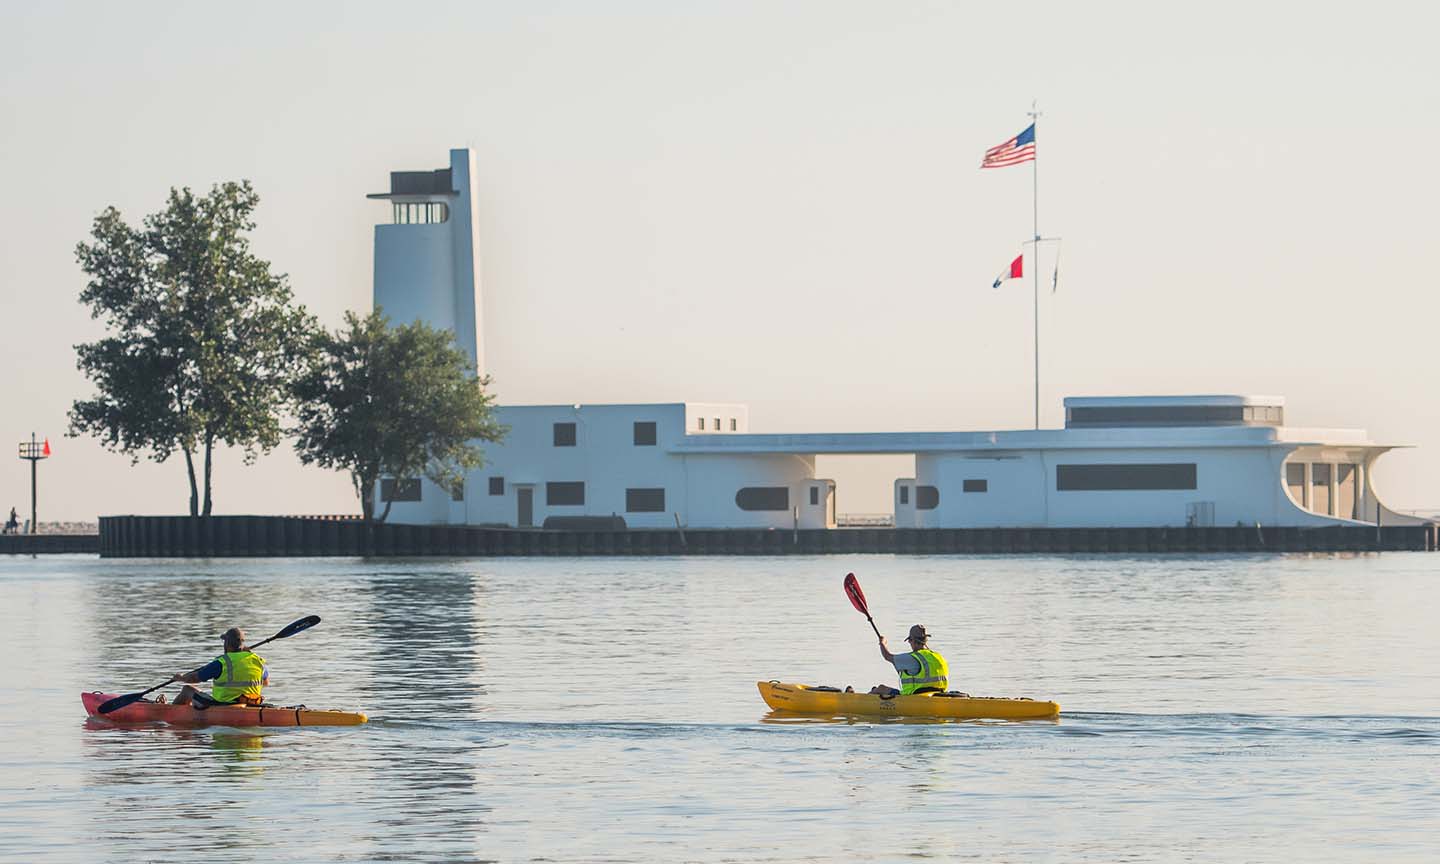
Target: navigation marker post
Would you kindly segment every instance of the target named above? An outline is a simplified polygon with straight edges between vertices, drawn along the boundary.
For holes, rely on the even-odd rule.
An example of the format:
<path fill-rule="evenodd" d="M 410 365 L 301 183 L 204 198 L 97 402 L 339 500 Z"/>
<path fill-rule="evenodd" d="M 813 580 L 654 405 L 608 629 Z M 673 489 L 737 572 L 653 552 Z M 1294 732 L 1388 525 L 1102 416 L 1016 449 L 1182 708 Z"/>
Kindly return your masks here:
<path fill-rule="evenodd" d="M 27 460 L 31 462 L 32 488 L 32 511 L 29 529 L 30 534 L 38 533 L 38 526 L 36 505 L 37 497 L 36 466 L 38 461 L 47 458 L 51 455 L 51 449 L 47 437 L 42 443 L 37 441 L 33 431 L 31 441 L 19 443 L 19 458 Z"/>

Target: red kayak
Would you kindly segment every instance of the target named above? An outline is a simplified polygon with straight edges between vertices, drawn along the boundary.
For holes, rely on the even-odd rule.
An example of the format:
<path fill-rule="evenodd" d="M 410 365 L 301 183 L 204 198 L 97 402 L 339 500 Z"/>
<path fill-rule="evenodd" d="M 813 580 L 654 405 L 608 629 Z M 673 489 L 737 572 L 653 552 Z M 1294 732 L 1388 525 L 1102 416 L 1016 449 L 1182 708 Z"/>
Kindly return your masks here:
<path fill-rule="evenodd" d="M 194 726 L 210 725 L 239 727 L 348 726 L 364 724 L 369 720 L 365 714 L 311 709 L 301 706 L 251 706 L 229 705 L 201 709 L 188 705 L 172 705 L 143 699 L 106 714 L 99 714 L 99 706 L 120 694 L 92 692 L 81 693 L 82 702 L 89 716 L 117 723 L 165 722 L 173 725 Z"/>

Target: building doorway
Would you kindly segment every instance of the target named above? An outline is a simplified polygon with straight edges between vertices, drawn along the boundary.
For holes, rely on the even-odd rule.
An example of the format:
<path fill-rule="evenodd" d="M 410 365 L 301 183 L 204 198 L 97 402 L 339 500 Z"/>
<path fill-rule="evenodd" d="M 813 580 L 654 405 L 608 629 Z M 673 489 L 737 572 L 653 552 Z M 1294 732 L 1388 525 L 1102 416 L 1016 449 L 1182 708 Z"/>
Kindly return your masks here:
<path fill-rule="evenodd" d="M 517 504 L 517 526 L 523 528 L 533 527 L 534 522 L 533 511 L 533 496 L 534 490 L 533 486 L 524 486 L 518 485 L 515 487 Z"/>

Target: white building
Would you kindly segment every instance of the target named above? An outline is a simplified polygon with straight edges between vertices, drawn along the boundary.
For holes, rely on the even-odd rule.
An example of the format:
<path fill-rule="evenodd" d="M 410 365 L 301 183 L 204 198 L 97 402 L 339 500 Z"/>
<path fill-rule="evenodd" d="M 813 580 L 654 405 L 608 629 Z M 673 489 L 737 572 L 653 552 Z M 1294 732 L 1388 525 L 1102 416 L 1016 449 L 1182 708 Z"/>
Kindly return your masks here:
<path fill-rule="evenodd" d="M 1284 401 L 1278 397 L 1224 395 L 1067 398 L 1064 430 L 929 433 L 759 434 L 750 431 L 746 406 L 704 403 L 500 407 L 499 419 L 511 428 L 505 442 L 485 446 L 486 466 L 469 474 L 461 491 L 444 490 L 426 481 L 384 481 L 381 494 L 394 502 L 390 521 L 531 527 L 614 523 L 618 517 L 630 528 L 834 528 L 836 484 L 814 474 L 819 454 L 914 454 L 916 476 L 894 481 L 894 517 L 898 528 L 1113 527 L 1244 525 L 1420 524 L 1423 520 L 1386 509 L 1371 482 L 1371 466 L 1391 445 L 1373 442 L 1358 429 L 1303 429 L 1284 426 Z M 392 173 L 390 192 L 368 196 L 392 202 L 392 223 L 376 226 L 374 300 L 396 321 L 420 320 L 452 330 L 483 373 L 482 314 L 476 231 L 473 157 L 469 150 L 453 150 L 448 170 Z"/>

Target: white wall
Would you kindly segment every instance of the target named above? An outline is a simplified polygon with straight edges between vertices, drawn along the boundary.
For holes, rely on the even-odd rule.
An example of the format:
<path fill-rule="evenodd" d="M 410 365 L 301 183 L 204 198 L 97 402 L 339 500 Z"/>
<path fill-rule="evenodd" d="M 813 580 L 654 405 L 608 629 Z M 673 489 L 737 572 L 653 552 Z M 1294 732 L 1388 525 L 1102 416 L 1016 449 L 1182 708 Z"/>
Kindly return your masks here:
<path fill-rule="evenodd" d="M 1003 454 L 923 453 L 916 455 L 916 486 L 933 486 L 939 488 L 939 505 L 934 510 L 915 510 L 915 522 L 918 527 L 1013 527 L 1046 525 L 1044 493 L 1045 474 L 1040 455 L 1034 451 L 1011 451 Z M 987 479 L 988 491 L 984 493 L 962 493 L 964 479 Z M 918 488 L 912 491 L 912 497 L 919 494 Z"/>
<path fill-rule="evenodd" d="M 420 320 L 434 327 L 454 330 L 456 326 L 452 231 L 449 223 L 433 224 L 384 224 L 375 226 L 374 301 L 395 324 L 405 324 Z"/>
<path fill-rule="evenodd" d="M 705 454 L 680 457 L 685 465 L 687 496 L 687 527 L 754 527 L 790 529 L 796 526 L 792 508 L 781 511 L 742 511 L 736 503 L 736 494 L 741 488 L 756 486 L 784 486 L 789 488 L 789 508 L 799 507 L 804 518 L 800 527 L 823 527 L 822 517 L 824 501 L 823 494 L 820 507 L 812 508 L 808 505 L 808 489 L 814 474 L 814 457 L 794 454 Z"/>

